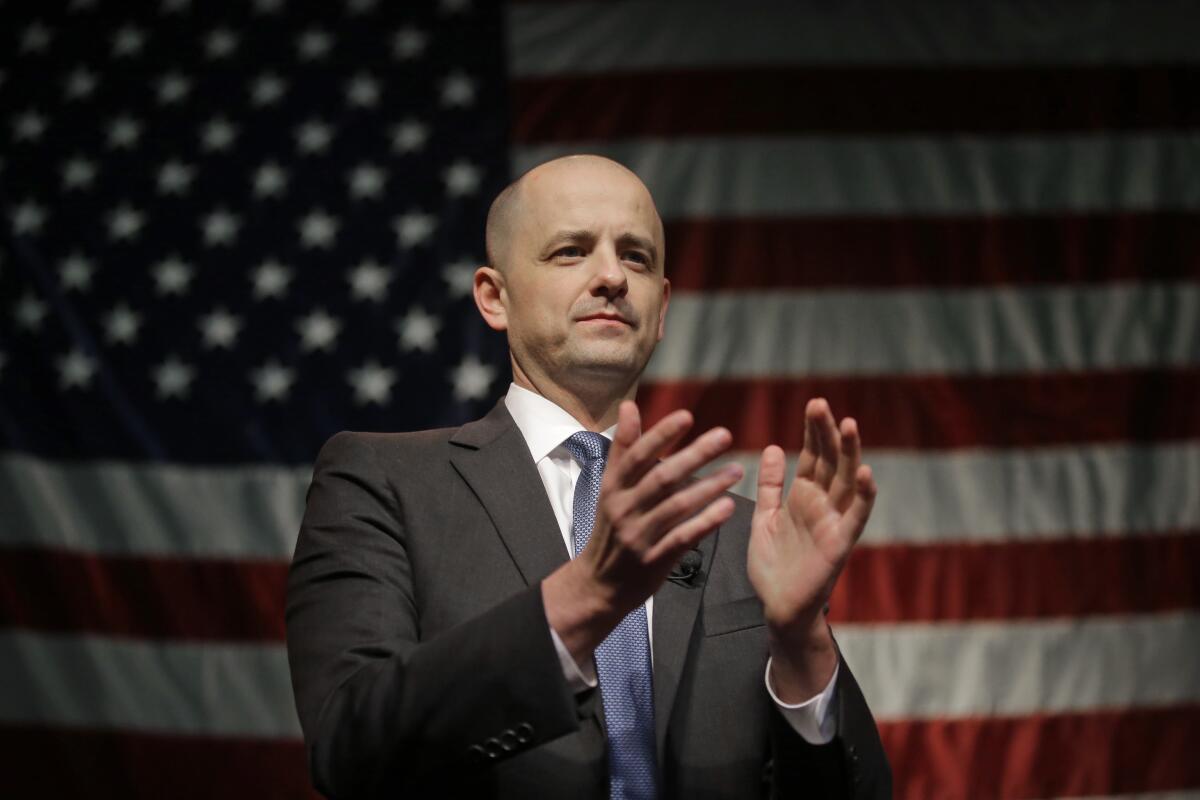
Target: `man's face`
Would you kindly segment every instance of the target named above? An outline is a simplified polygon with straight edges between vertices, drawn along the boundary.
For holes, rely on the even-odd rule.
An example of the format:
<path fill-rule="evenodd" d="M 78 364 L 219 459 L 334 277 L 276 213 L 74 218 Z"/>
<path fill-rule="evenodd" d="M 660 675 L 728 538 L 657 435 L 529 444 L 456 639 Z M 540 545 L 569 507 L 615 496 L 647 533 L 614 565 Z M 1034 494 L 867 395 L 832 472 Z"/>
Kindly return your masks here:
<path fill-rule="evenodd" d="M 504 296 L 509 344 L 515 359 L 526 373 L 541 373 L 565 387 L 580 380 L 633 381 L 641 373 L 662 333 L 670 287 L 663 270 L 664 247 L 661 226 L 648 191 L 633 175 L 610 163 L 586 162 L 559 164 L 527 175 L 514 221 L 506 263 Z"/>

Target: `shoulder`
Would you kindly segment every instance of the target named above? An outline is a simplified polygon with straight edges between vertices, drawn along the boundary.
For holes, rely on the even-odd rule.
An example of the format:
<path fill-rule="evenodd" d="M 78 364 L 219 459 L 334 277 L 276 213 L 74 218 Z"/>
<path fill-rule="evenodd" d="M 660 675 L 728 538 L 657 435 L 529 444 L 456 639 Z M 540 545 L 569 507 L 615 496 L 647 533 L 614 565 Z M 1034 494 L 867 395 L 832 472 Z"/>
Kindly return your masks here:
<path fill-rule="evenodd" d="M 342 431 L 330 437 L 319 450 L 313 469 L 318 472 L 333 468 L 382 466 L 398 461 L 426 460 L 438 453 L 445 453 L 446 445 L 459 429 L 453 428 L 445 428 L 411 432 L 376 432 Z"/>

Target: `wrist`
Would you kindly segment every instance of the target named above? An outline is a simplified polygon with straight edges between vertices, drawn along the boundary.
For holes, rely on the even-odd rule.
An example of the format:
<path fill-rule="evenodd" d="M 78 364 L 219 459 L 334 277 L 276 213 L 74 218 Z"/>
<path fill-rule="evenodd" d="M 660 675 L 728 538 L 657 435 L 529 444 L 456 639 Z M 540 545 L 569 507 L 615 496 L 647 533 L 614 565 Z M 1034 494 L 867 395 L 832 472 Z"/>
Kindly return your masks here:
<path fill-rule="evenodd" d="M 565 564 L 543 580 L 541 586 L 544 607 L 547 621 L 577 663 L 583 663 L 620 620 L 621 616 L 616 609 L 614 599 L 601 583 L 589 574 L 580 560 L 576 559 Z"/>
<path fill-rule="evenodd" d="M 830 630 L 819 610 L 815 618 L 803 626 L 783 627 L 768 625 L 768 646 L 771 659 L 771 677 L 780 700 L 789 704 L 803 702 L 819 694 L 828 684 L 835 671 L 838 660 L 837 650 Z"/>

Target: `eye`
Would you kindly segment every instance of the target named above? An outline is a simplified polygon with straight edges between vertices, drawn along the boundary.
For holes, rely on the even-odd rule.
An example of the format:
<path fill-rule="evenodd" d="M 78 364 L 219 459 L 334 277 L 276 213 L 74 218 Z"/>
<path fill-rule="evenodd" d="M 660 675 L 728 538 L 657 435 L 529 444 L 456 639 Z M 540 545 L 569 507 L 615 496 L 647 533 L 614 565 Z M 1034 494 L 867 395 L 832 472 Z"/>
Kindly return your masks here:
<path fill-rule="evenodd" d="M 626 260 L 633 261 L 647 267 L 650 262 L 649 256 L 641 251 L 628 251 L 622 256 Z"/>
<path fill-rule="evenodd" d="M 571 245 L 560 248 L 554 253 L 554 257 L 571 258 L 580 258 L 585 255 L 581 247 Z"/>

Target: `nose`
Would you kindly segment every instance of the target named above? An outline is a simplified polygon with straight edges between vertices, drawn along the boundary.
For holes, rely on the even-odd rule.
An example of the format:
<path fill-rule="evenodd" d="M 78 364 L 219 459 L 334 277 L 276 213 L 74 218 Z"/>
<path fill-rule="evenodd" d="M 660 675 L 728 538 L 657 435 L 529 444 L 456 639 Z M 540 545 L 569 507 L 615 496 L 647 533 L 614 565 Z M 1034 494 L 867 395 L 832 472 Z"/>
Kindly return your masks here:
<path fill-rule="evenodd" d="M 628 281 L 626 273 L 614 248 L 604 247 L 598 247 L 595 252 L 595 257 L 593 261 L 595 266 L 591 289 L 593 294 L 610 298 L 623 296 L 628 290 Z"/>

